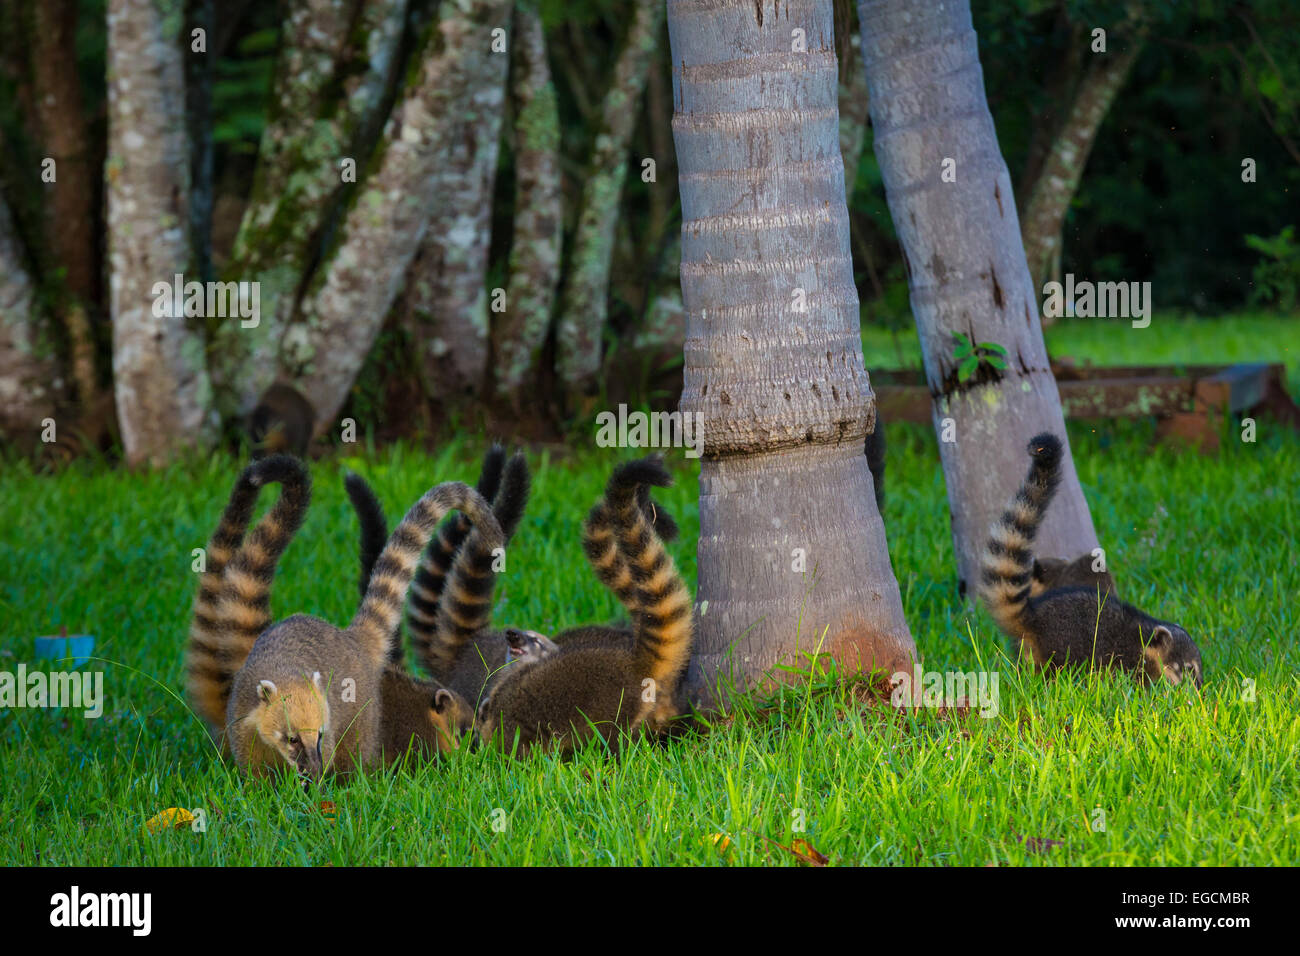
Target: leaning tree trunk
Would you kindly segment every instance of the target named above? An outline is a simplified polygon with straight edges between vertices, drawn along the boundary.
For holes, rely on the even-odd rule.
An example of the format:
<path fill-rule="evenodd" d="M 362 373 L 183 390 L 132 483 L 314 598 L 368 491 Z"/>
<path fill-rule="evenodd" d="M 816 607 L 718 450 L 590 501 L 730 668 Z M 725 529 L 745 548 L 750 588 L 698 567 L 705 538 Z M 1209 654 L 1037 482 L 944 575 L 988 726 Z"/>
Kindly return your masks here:
<path fill-rule="evenodd" d="M 1039 326 L 1037 301 L 1024 256 L 1011 187 L 985 97 L 976 41 L 966 0 L 918 7 L 909 0 L 860 0 L 859 9 L 876 153 L 908 274 L 911 302 L 921 342 L 946 482 L 960 582 L 971 583 L 990 524 L 1012 496 L 1027 467 L 1026 443 L 1035 433 L 1049 430 L 1065 439 L 1064 417 Z M 1072 557 L 1096 547 L 1097 539 L 1072 461 L 1067 455 L 1061 489 L 1040 531 L 1037 544 L 1043 555 Z M 999 372 L 984 364 L 968 382 L 960 382 L 953 354 L 956 333 L 964 333 L 976 342 L 997 342 L 1007 349 L 1007 368 Z M 955 171 L 956 182 L 945 182 L 946 171 Z"/>
<path fill-rule="evenodd" d="M 109 131 L 106 177 L 110 307 L 113 324 L 113 366 L 119 425 L 128 463 L 165 464 L 181 447 L 207 444 L 213 437 L 209 412 L 211 398 L 201 334 L 182 315 L 175 314 L 170 294 L 161 299 L 161 316 L 154 315 L 154 284 L 169 283 L 190 264 L 189 219 L 187 206 L 189 153 L 185 129 L 183 73 L 177 34 L 181 22 L 182 0 L 109 0 L 107 16 L 108 117 Z"/>
<path fill-rule="evenodd" d="M 1024 247 L 1034 289 L 1040 289 L 1059 254 L 1065 215 L 1075 194 L 1097 132 L 1143 45 L 1143 35 L 1137 35 L 1124 51 L 1089 54 L 1095 59 L 1084 75 L 1038 175 L 1028 191 L 1028 203 L 1021 220 Z"/>
<path fill-rule="evenodd" d="M 34 447 L 41 433 L 43 420 L 53 415 L 59 388 L 58 365 L 48 336 L 39 321 L 41 317 L 34 283 L 28 270 L 7 203 L 0 197 L 0 433 L 23 448 Z"/>
<path fill-rule="evenodd" d="M 623 184 L 628 173 L 627 154 L 652 58 L 659 39 L 663 13 L 663 0 L 633 0 L 634 9 L 624 46 L 615 65 L 612 83 L 602 104 L 589 167 L 583 190 L 570 258 L 571 265 L 562 296 L 556 336 L 556 372 L 568 390 L 581 393 L 593 388 L 602 363 L 602 335 L 607 315 L 610 269 Z"/>
<path fill-rule="evenodd" d="M 675 0 L 668 6 L 676 107 L 673 121 L 683 213 L 681 278 L 687 322 L 682 413 L 702 416 L 704 446 L 701 470 L 697 647 L 690 678 L 695 696 L 708 704 L 719 679 L 743 684 L 784 678 L 772 668 L 820 649 L 850 670 L 880 668 L 890 672 L 911 666 L 914 652 L 861 446 L 874 417 L 874 397 L 863 365 L 838 133 L 837 76 L 831 0 Z"/>

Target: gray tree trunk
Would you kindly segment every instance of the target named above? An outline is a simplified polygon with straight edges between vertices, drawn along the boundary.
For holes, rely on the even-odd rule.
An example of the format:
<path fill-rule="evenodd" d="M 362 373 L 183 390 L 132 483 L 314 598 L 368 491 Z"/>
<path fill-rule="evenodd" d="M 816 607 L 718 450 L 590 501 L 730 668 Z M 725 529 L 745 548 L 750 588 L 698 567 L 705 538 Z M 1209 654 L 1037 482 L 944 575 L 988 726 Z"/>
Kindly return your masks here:
<path fill-rule="evenodd" d="M 283 27 L 283 41 L 267 126 L 263 132 L 254 184 L 229 263 L 223 271 L 226 279 L 259 282 L 260 324 L 245 329 L 239 321 L 225 321 L 213 329 L 212 368 L 219 407 L 226 416 L 246 414 L 282 371 L 281 345 L 301 287 L 342 192 L 359 188 L 343 181 L 341 162 L 354 159 L 358 183 L 367 169 L 361 136 L 384 99 L 384 93 L 394 70 L 407 7 L 406 0 L 382 4 L 358 0 L 292 0 Z"/>
<path fill-rule="evenodd" d="M 465 98 L 466 67 L 491 41 L 491 29 L 508 24 L 509 0 L 443 0 L 438 18 L 425 32 L 400 99 L 394 107 L 371 163 L 371 173 L 357 186 L 334 243 L 300 305 L 294 324 L 282 345 L 282 359 L 289 376 L 318 412 L 316 433 L 330 429 L 394 300 L 431 220 L 437 202 L 449 199 L 435 194 L 439 164 L 447 154 L 456 116 Z"/>
<path fill-rule="evenodd" d="M 494 52 L 487 36 L 473 44 L 460 65 L 462 94 L 443 121 L 451 126 L 445 137 L 446 151 L 436 165 L 434 192 L 439 197 L 420 247 L 407 274 L 405 287 L 395 309 L 417 346 L 426 394 L 436 399 L 462 401 L 481 392 L 488 364 L 488 293 L 486 286 L 494 189 L 509 62 L 508 52 Z M 509 29 L 510 5 L 505 3 L 500 28 Z"/>
<path fill-rule="evenodd" d="M 557 328 L 556 345 L 557 373 L 570 391 L 586 391 L 593 386 L 601 367 L 603 331 L 607 315 L 610 265 L 623 183 L 628 174 L 627 153 L 651 61 L 659 39 L 664 6 L 661 0 L 634 0 L 633 17 L 607 93 L 601 107 L 601 117 L 584 186 Z"/>
<path fill-rule="evenodd" d="M 28 270 L 7 203 L 0 197 L 0 432 L 27 448 L 38 441 L 42 419 L 53 415 L 57 396 L 61 386 L 54 351 L 39 325 L 40 313 L 36 302 L 35 287 Z"/>
<path fill-rule="evenodd" d="M 858 301 L 852 275 L 838 123 L 837 74 L 831 0 L 676 0 L 668 7 L 676 108 L 673 121 L 683 213 L 681 277 L 687 324 L 682 412 L 702 416 L 704 445 L 701 475 L 697 643 L 691 678 L 692 693 L 707 706 L 719 679 L 744 684 L 784 678 L 770 669 L 819 649 L 848 668 L 907 669 L 915 657 L 862 449 L 875 408 L 860 346 Z"/>
<path fill-rule="evenodd" d="M 966 0 L 919 6 L 906 0 L 861 0 L 859 7 L 875 149 L 908 273 L 911 304 L 921 342 L 946 482 L 960 582 L 972 583 L 991 522 L 1004 508 L 1023 477 L 1027 461 L 1025 446 L 1034 433 L 1049 431 L 1066 438 L 1057 385 L 1050 370 L 1038 317 L 1038 302 L 1026 264 L 1009 176 L 999 149 L 984 90 L 976 40 Z M 1097 546 L 1096 536 L 1071 458 L 1066 457 L 1062 487 L 1037 537 L 1043 555 L 1074 557 Z M 958 381 L 953 334 L 966 333 L 976 342 L 993 341 L 1006 347 L 1008 367 L 1000 373 L 981 372 L 965 384 Z M 956 182 L 941 179 L 948 159 L 955 160 Z M 948 418 L 955 441 L 944 441 Z"/>
<path fill-rule="evenodd" d="M 536 11 L 522 3 L 515 10 L 512 93 L 516 126 L 514 130 L 516 189 L 514 233 L 510 253 L 506 311 L 500 315 L 493 327 L 493 343 L 496 393 L 499 398 L 517 398 L 537 370 L 539 357 L 549 328 L 559 276 L 563 218 L 558 160 L 560 135 L 556 95 L 547 58 L 547 49 L 541 21 Z"/>
<path fill-rule="evenodd" d="M 840 146 L 845 172 L 846 201 L 852 197 L 856 173 L 865 144 L 865 134 L 869 116 L 869 97 L 866 86 L 865 73 L 860 64 L 859 38 L 855 35 L 850 41 L 843 43 L 841 48 L 847 51 L 844 57 L 849 63 L 841 62 L 839 93 L 840 127 L 839 132 Z"/>
<path fill-rule="evenodd" d="M 205 370 L 203 340 L 194 323 L 173 314 L 171 296 L 166 297 L 161 318 L 153 314 L 153 286 L 185 271 L 190 263 L 188 196 L 189 153 L 185 127 L 183 71 L 178 38 L 183 6 L 182 0 L 110 0 L 107 10 L 108 142 L 106 177 L 110 309 L 113 323 L 113 370 L 120 431 L 128 463 L 162 465 L 183 447 L 208 445 L 214 436 L 209 379 Z"/>

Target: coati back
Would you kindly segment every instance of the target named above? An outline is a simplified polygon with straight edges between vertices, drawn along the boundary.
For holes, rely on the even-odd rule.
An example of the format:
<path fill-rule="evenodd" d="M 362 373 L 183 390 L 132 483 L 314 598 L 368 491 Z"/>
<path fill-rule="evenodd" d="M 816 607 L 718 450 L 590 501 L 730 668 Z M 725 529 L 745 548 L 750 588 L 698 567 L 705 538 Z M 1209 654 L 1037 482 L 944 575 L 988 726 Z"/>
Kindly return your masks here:
<path fill-rule="evenodd" d="M 659 459 L 649 458 L 618 466 L 608 484 L 604 502 L 615 529 L 615 541 L 635 580 L 632 638 L 623 640 L 615 627 L 606 642 L 586 641 L 560 646 L 558 653 L 507 671 L 478 710 L 480 739 L 499 739 L 508 747 L 518 734 L 520 754 L 538 745 L 568 749 L 594 732 L 611 741 L 619 730 L 661 732 L 677 711 L 675 696 L 679 677 L 689 658 L 692 641 L 691 595 L 643 513 L 638 500 L 639 485 L 669 485 L 670 478 Z M 594 515 L 591 525 L 599 525 L 602 519 Z"/>
<path fill-rule="evenodd" d="M 269 584 L 278 560 L 302 521 L 310 500 L 310 478 L 301 461 L 281 454 L 258 461 L 244 469 L 237 480 L 217 528 L 207 546 L 205 569 L 201 576 L 185 658 L 188 698 L 215 738 L 225 743 L 222 737 L 233 675 L 242 667 L 259 634 L 270 624 Z M 275 504 L 261 520 L 239 554 L 242 559 L 226 571 L 242 542 L 261 486 L 277 482 L 283 487 Z M 222 606 L 224 592 L 233 586 L 243 599 L 227 611 Z"/>
<path fill-rule="evenodd" d="M 1199 688 L 1202 677 L 1200 652 L 1183 627 L 1156 619 L 1111 595 L 1100 595 L 1095 587 L 1057 587 L 1032 596 L 1033 540 L 1061 479 L 1062 444 L 1057 437 L 1046 433 L 1035 436 L 1027 446 L 1032 462 L 1027 477 L 1012 502 L 991 531 L 982 562 L 981 594 L 998 627 L 1030 653 L 1039 668 L 1055 669 L 1067 664 L 1123 667 L 1150 681 L 1163 677 L 1176 684 L 1189 674 Z"/>
<path fill-rule="evenodd" d="M 1071 561 L 1058 558 L 1035 558 L 1031 574 L 1031 596 L 1036 597 L 1049 590 L 1067 587 L 1083 587 L 1102 594 L 1119 597 L 1113 578 L 1109 570 L 1093 571 L 1092 566 L 1095 560 L 1091 554 L 1084 554 Z"/>
<path fill-rule="evenodd" d="M 411 576 L 423 550 L 443 516 L 453 508 L 466 512 L 486 540 L 498 548 L 503 538 L 487 503 L 476 492 L 461 483 L 446 483 L 429 490 L 411 509 L 393 532 L 374 566 L 366 594 L 349 627 L 343 630 L 317 618 L 297 614 L 266 630 L 256 641 L 242 669 L 235 676 L 225 725 L 238 766 L 256 775 L 286 764 L 315 779 L 328 770 L 344 773 L 374 765 L 385 750 L 382 692 L 387 662 Z M 227 587 L 221 606 L 224 617 L 233 618 L 247 598 Z M 233 560 L 226 577 L 236 572 L 247 548 Z M 422 698 L 435 710 L 440 704 L 437 694 Z"/>
<path fill-rule="evenodd" d="M 316 417 L 315 409 L 305 397 L 290 385 L 279 383 L 272 385 L 265 391 L 249 416 L 247 426 L 254 460 L 275 453 L 290 453 L 300 457 L 305 457 L 312 435 Z"/>

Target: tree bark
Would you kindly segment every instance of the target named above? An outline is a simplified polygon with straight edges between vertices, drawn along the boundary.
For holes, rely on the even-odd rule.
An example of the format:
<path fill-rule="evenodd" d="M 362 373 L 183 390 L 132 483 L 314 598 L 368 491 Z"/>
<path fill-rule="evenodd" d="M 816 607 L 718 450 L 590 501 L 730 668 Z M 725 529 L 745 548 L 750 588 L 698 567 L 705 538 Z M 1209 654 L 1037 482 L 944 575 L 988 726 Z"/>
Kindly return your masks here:
<path fill-rule="evenodd" d="M 837 75 L 831 0 L 670 0 L 668 17 L 674 75 L 674 120 L 683 216 L 681 277 L 687 325 L 682 413 L 703 416 L 696 651 L 690 676 L 693 693 L 707 707 L 731 679 L 743 684 L 790 678 L 771 669 L 819 649 L 849 670 L 877 668 L 893 671 L 910 666 L 916 650 L 908 631 L 862 446 L 876 409 L 861 351 L 838 132 Z M 804 30 L 807 52 L 793 51 L 793 29 Z"/>
<path fill-rule="evenodd" d="M 0 197 L 0 432 L 23 447 L 33 446 L 38 441 L 42 420 L 53 415 L 60 386 L 57 360 L 39 321 L 41 315 L 36 301 L 35 287 L 23 255 L 7 203 Z"/>
<path fill-rule="evenodd" d="M 515 8 L 515 24 L 512 96 L 514 101 L 515 127 L 514 133 L 516 185 L 514 233 L 510 253 L 506 311 L 494 322 L 493 343 L 496 394 L 500 398 L 516 399 L 536 372 L 549 325 L 559 278 L 563 217 L 558 158 L 560 139 L 558 110 L 541 20 L 535 10 L 522 3 Z"/>
<path fill-rule="evenodd" d="M 1034 288 L 1039 290 L 1051 270 L 1053 261 L 1060 251 L 1064 218 L 1077 188 L 1098 130 L 1142 48 L 1144 37 L 1138 34 L 1123 51 L 1091 54 L 1093 60 L 1085 72 L 1041 169 L 1028 193 L 1029 198 L 1021 223 L 1025 252 Z"/>
<path fill-rule="evenodd" d="M 570 392 L 590 391 L 602 366 L 602 335 L 607 315 L 610 268 L 623 184 L 627 173 L 627 154 L 649 68 L 659 37 L 663 5 L 662 0 L 636 0 L 624 46 L 616 63 L 612 83 L 602 103 L 600 124 L 595 135 L 589 171 L 584 183 L 556 335 L 556 363 L 558 375 Z"/>
<path fill-rule="evenodd" d="M 183 316 L 173 314 L 171 296 L 166 297 L 161 318 L 153 314 L 154 283 L 169 282 L 190 265 L 188 198 L 189 181 L 182 64 L 177 40 L 182 18 L 182 0 L 110 0 L 108 7 L 108 111 L 109 133 L 106 179 L 114 379 L 120 430 L 128 463 L 162 465 L 184 446 L 206 446 L 213 436 L 210 412 L 211 391 L 205 368 L 202 337 Z"/>
<path fill-rule="evenodd" d="M 1013 495 L 1026 470 L 1026 441 L 1036 433 L 1049 431 L 1066 440 L 1058 389 L 1049 367 L 1038 316 L 1038 302 L 1025 260 L 1010 181 L 987 106 L 969 6 L 965 0 L 920 8 L 905 0 L 860 0 L 859 9 L 876 153 L 907 270 L 912 308 L 921 342 L 947 489 L 961 585 L 973 580 L 990 525 Z M 1036 541 L 1043 555 L 1073 556 L 1093 549 L 1098 542 L 1072 461 L 1067 454 L 1061 488 Z M 958 331 L 976 342 L 995 341 L 1006 348 L 1008 367 L 999 373 L 983 366 L 969 382 L 959 382 L 953 352 Z M 956 182 L 944 182 L 945 160 L 955 160 Z M 950 418 L 955 441 L 944 440 Z"/>
<path fill-rule="evenodd" d="M 846 201 L 851 201 L 857 172 L 865 142 L 865 133 L 869 118 L 869 100 L 864 71 L 860 64 L 859 36 L 847 33 L 837 36 L 840 64 L 838 101 L 840 116 L 839 138 L 845 173 Z M 851 0 L 836 0 L 837 31 L 841 30 L 841 20 L 845 31 L 852 31 L 852 18 L 848 16 L 852 9 Z"/>
<path fill-rule="evenodd" d="M 344 193 L 358 186 L 343 183 L 342 160 L 354 159 L 359 182 L 367 166 L 362 135 L 382 101 L 396 62 L 407 2 L 373 3 L 362 0 L 293 0 L 284 24 L 284 41 L 252 191 L 225 275 L 227 279 L 259 282 L 260 323 L 254 328 L 245 328 L 237 321 L 224 321 L 213 330 L 212 366 L 219 407 L 227 417 L 247 414 L 263 392 L 294 361 L 281 356 L 282 347 L 301 354 L 307 330 L 297 330 L 283 343 L 295 305 Z"/>
<path fill-rule="evenodd" d="M 336 239 L 297 311 L 294 331 L 301 332 L 292 343 L 286 341 L 282 354 L 288 376 L 318 412 L 317 435 L 331 427 L 400 287 L 440 198 L 434 190 L 439 164 L 446 155 L 455 117 L 465 95 L 466 64 L 491 42 L 490 30 L 507 22 L 509 0 L 443 0 L 437 21 L 426 30 L 400 100 L 394 107 L 364 183 L 358 185 Z"/>
<path fill-rule="evenodd" d="M 486 374 L 488 355 L 488 297 L 486 277 L 491 239 L 492 208 L 509 60 L 507 52 L 494 52 L 488 36 L 476 41 L 461 62 L 460 98 L 442 120 L 448 127 L 445 152 L 436 165 L 434 192 L 440 198 L 406 278 L 405 288 L 395 308 L 419 350 L 422 377 L 427 395 L 442 402 L 460 402 L 481 392 Z M 510 5 L 505 3 L 499 27 L 509 29 Z"/>

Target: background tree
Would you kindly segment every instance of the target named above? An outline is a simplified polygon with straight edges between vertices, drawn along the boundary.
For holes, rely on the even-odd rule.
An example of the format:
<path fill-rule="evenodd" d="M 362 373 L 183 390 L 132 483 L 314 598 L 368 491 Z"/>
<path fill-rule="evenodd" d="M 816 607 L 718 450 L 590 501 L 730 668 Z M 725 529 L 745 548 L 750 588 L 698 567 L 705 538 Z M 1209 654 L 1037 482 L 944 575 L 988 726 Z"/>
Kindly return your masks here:
<path fill-rule="evenodd" d="M 1026 266 L 1010 179 L 987 106 L 969 4 L 960 1 L 917 8 L 906 0 L 860 0 L 859 13 L 877 159 L 908 272 L 911 305 L 921 343 L 946 483 L 960 582 L 972 581 L 991 520 L 1003 509 L 1022 477 L 1026 441 L 1044 430 L 1065 437 L 1064 418 L 1038 320 L 1037 294 Z M 1066 456 L 1062 485 L 1037 539 L 1041 553 L 1072 558 L 1097 546 L 1096 534 L 1072 461 Z M 975 343 L 994 342 L 1006 349 L 1004 367 L 982 362 L 968 381 L 959 377 L 954 345 L 959 334 Z"/>
<path fill-rule="evenodd" d="M 682 412 L 702 416 L 705 448 L 701 467 L 696 686 L 710 686 L 718 674 L 746 682 L 818 648 L 851 669 L 909 667 L 914 654 L 861 446 L 875 416 L 858 335 L 858 299 L 852 280 L 836 99 L 838 82 L 831 0 L 755 4 L 747 0 L 678 0 L 668 7 L 676 108 L 673 121 L 683 213 L 681 278 L 687 323 Z"/>

